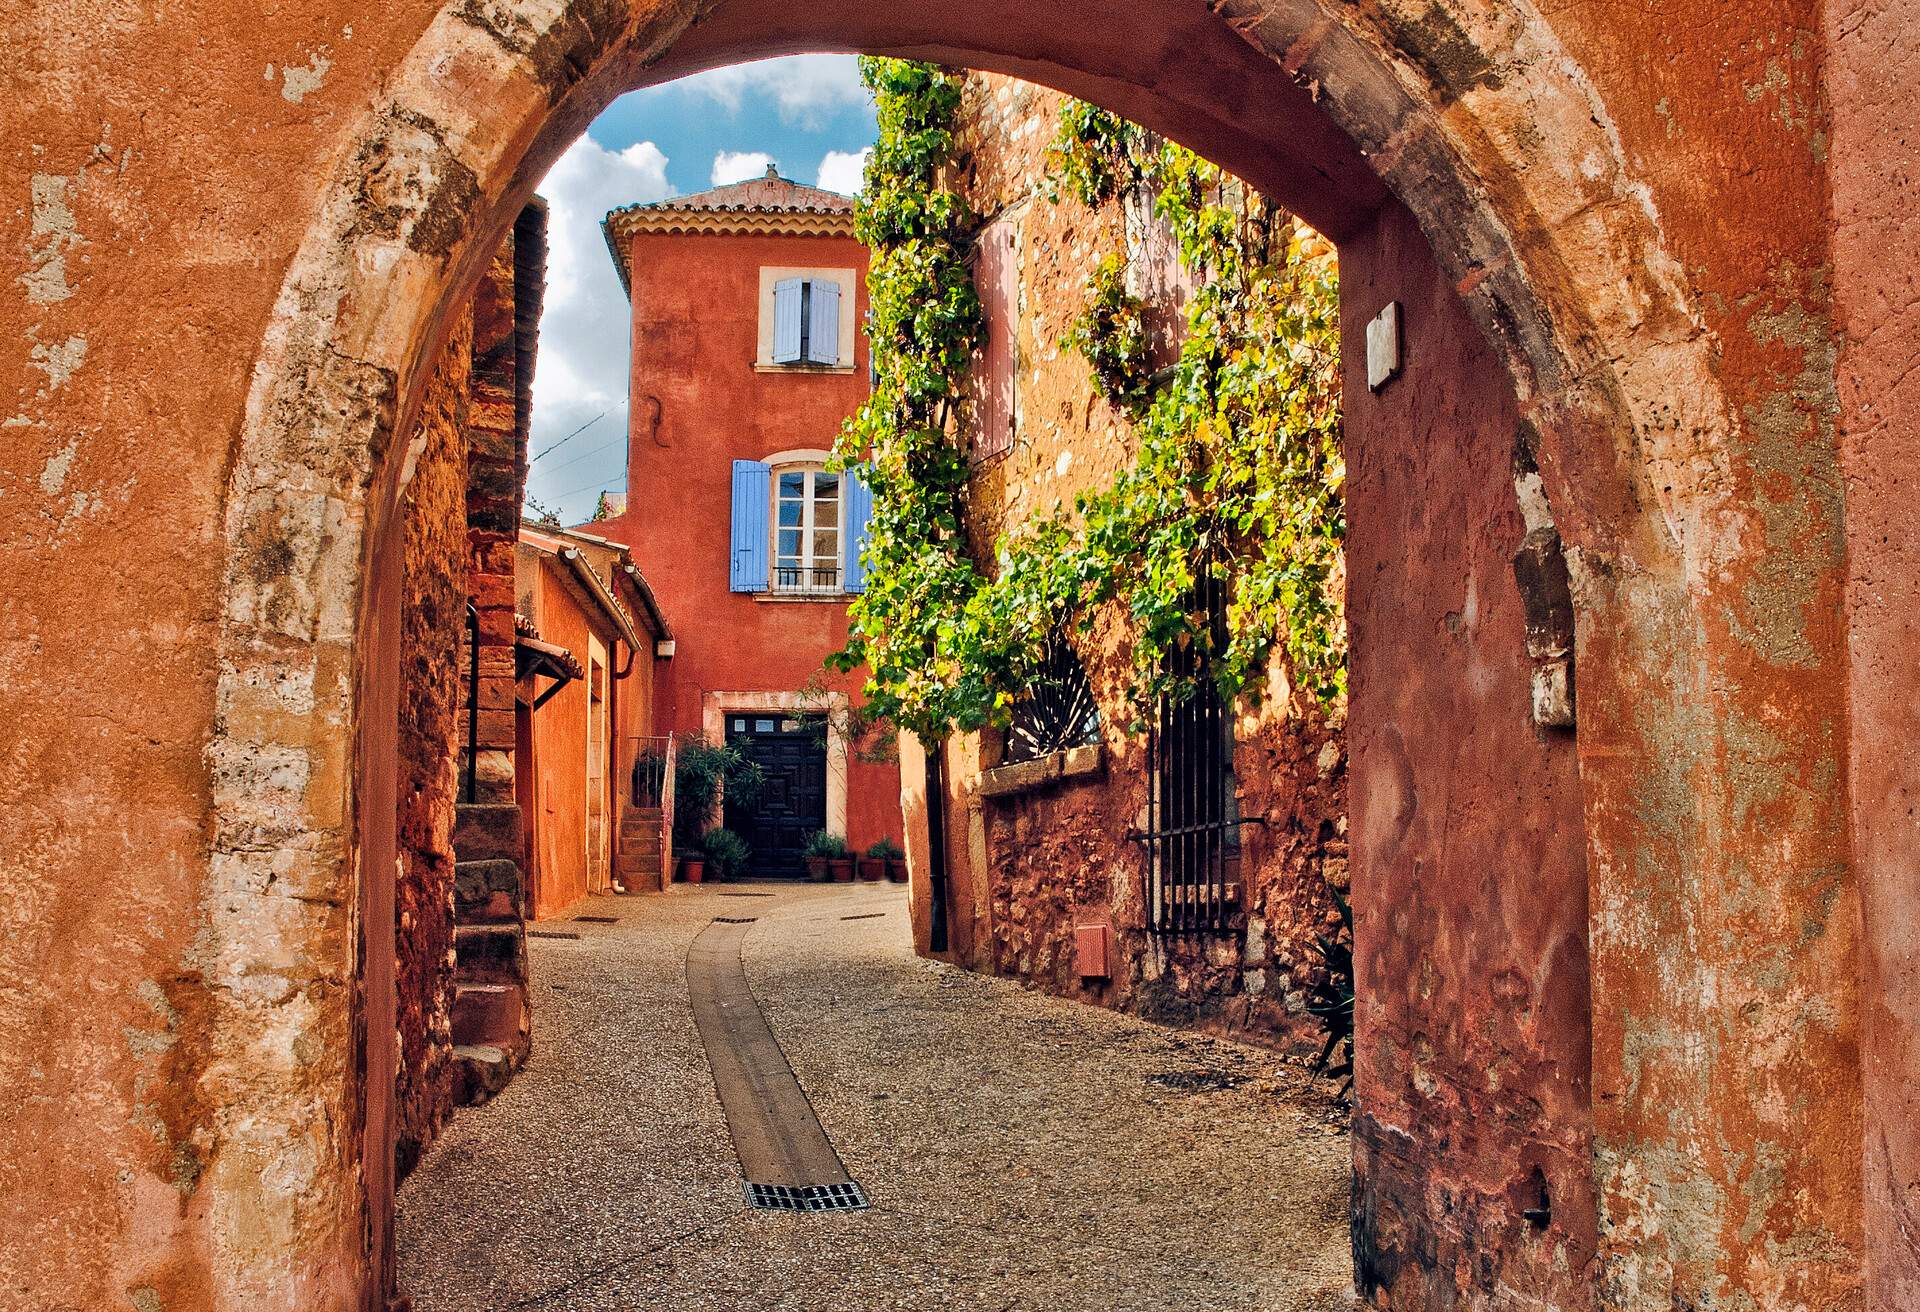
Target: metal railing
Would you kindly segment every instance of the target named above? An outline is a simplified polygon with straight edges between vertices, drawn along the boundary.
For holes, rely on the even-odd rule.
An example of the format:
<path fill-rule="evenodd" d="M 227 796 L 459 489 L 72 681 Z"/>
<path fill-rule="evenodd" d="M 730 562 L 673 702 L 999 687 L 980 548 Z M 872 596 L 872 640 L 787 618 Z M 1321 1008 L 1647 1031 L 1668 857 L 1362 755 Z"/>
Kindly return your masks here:
<path fill-rule="evenodd" d="M 803 567 L 777 566 L 774 572 L 774 590 L 778 592 L 809 593 L 832 593 L 841 591 L 841 569 L 837 566 Z"/>
<path fill-rule="evenodd" d="M 658 831 L 661 889 L 669 888 L 674 863 L 673 834 L 675 811 L 675 781 L 678 745 L 674 734 L 663 736 L 631 736 L 628 740 L 633 761 L 629 798 L 632 808 L 641 810 L 657 808 L 659 812 Z"/>
<path fill-rule="evenodd" d="M 669 736 L 632 738 L 634 762 L 632 772 L 632 805 L 638 808 L 663 807 L 670 780 L 673 752 L 673 739 Z"/>
<path fill-rule="evenodd" d="M 466 604 L 465 624 L 469 658 L 469 669 L 467 695 L 468 709 L 468 726 L 464 779 L 463 800 L 470 804 L 477 801 L 477 776 L 480 663 L 479 656 L 479 619 L 477 607 L 471 599 Z"/>

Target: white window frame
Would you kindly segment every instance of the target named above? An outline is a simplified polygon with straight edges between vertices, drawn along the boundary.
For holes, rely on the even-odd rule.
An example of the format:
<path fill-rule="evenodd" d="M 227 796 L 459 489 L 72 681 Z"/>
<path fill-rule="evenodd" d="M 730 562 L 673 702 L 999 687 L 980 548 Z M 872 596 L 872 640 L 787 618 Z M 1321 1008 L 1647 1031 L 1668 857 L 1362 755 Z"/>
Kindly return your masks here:
<path fill-rule="evenodd" d="M 760 300 L 758 335 L 754 368 L 760 373 L 795 375 L 818 374 L 850 374 L 856 371 L 858 342 L 857 300 L 863 272 L 850 267 L 764 266 L 760 270 Z M 831 282 L 839 288 L 840 309 L 837 330 L 836 362 L 804 361 L 781 363 L 774 362 L 777 302 L 775 290 L 780 282 L 792 279 L 808 282 Z"/>
<path fill-rule="evenodd" d="M 847 510 L 845 476 L 826 470 L 824 454 L 817 460 L 798 459 L 771 465 L 769 529 L 770 592 L 787 596 L 841 596 L 845 587 L 845 542 Z M 801 555 L 787 557 L 780 549 L 780 533 L 795 529 L 781 524 L 782 476 L 798 473 L 806 476 L 805 494 L 801 501 Z M 833 498 L 837 508 L 833 551 L 830 559 L 814 552 L 815 535 L 829 530 L 816 527 L 816 513 L 820 500 L 816 480 L 821 474 L 831 478 L 834 484 Z M 799 568 L 802 580 L 797 584 L 781 582 L 782 569 Z M 819 569 L 831 567 L 833 582 L 829 585 L 814 582 Z M 798 566 L 785 563 L 797 559 Z"/>

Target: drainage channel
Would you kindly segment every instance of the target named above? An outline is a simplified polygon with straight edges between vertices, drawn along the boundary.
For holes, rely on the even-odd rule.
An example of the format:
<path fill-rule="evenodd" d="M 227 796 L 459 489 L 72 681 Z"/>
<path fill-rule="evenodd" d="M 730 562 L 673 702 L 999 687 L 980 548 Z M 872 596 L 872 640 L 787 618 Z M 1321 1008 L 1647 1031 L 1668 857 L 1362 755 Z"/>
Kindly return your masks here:
<path fill-rule="evenodd" d="M 687 954 L 687 976 L 693 1014 L 714 1075 L 715 1084 L 745 1177 L 745 1201 L 761 1210 L 804 1212 L 858 1209 L 869 1205 L 864 1193 L 846 1172 L 748 986 L 740 950 L 753 921 L 747 918 L 721 918 L 697 935 Z"/>

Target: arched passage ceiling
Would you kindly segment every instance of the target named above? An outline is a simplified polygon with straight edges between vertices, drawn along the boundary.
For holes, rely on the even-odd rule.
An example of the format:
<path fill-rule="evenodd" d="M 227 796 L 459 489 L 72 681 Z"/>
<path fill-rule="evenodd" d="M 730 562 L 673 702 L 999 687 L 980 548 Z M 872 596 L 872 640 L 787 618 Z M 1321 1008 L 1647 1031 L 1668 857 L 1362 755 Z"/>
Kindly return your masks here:
<path fill-rule="evenodd" d="M 1093 101 L 1197 149 L 1269 194 L 1336 239 L 1364 220 L 1388 197 L 1386 189 L 1355 145 L 1317 105 L 1311 77 L 1278 77 L 1272 60 L 1198 0 L 1077 0 L 1056 6 L 1009 0 L 949 3 L 935 22 L 913 6 L 841 0 L 799 5 L 786 0 L 723 0 L 694 22 L 662 59 L 644 69 L 644 81 L 655 82 L 746 59 L 812 51 L 882 52 L 1009 73 Z"/>

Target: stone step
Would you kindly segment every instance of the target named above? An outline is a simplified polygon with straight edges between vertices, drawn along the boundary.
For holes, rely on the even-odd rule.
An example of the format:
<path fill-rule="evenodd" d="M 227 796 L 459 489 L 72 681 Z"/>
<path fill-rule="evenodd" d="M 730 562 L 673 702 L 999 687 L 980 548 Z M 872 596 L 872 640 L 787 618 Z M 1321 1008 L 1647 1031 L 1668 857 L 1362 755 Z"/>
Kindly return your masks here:
<path fill-rule="evenodd" d="M 454 1045 L 488 1045 L 509 1046 L 520 1041 L 527 1029 L 527 1012 L 524 990 L 515 983 L 463 983 L 455 986 L 450 1019 Z"/>
<path fill-rule="evenodd" d="M 486 1102 L 507 1086 L 519 1064 L 512 1048 L 495 1044 L 455 1045 L 453 1052 L 456 1075 L 456 1097 L 463 1105 L 475 1105 Z"/>
<path fill-rule="evenodd" d="M 647 861 L 630 861 L 624 858 L 618 864 L 618 873 L 620 881 L 628 893 L 657 892 L 661 890 L 661 864 L 657 855 Z"/>
<path fill-rule="evenodd" d="M 505 858 L 456 862 L 454 891 L 456 915 L 461 922 L 491 921 L 495 922 L 518 919 L 521 914 L 521 879 L 517 862 Z"/>
<path fill-rule="evenodd" d="M 521 963 L 524 951 L 524 932 L 521 923 L 514 921 L 500 924 L 458 924 L 453 932 L 456 960 L 462 982 L 494 982 L 501 979 L 517 980 L 522 976 Z"/>
<path fill-rule="evenodd" d="M 520 809 L 516 804 L 457 804 L 453 839 L 457 862 L 471 862 L 497 860 L 519 861 L 525 854 Z"/>

